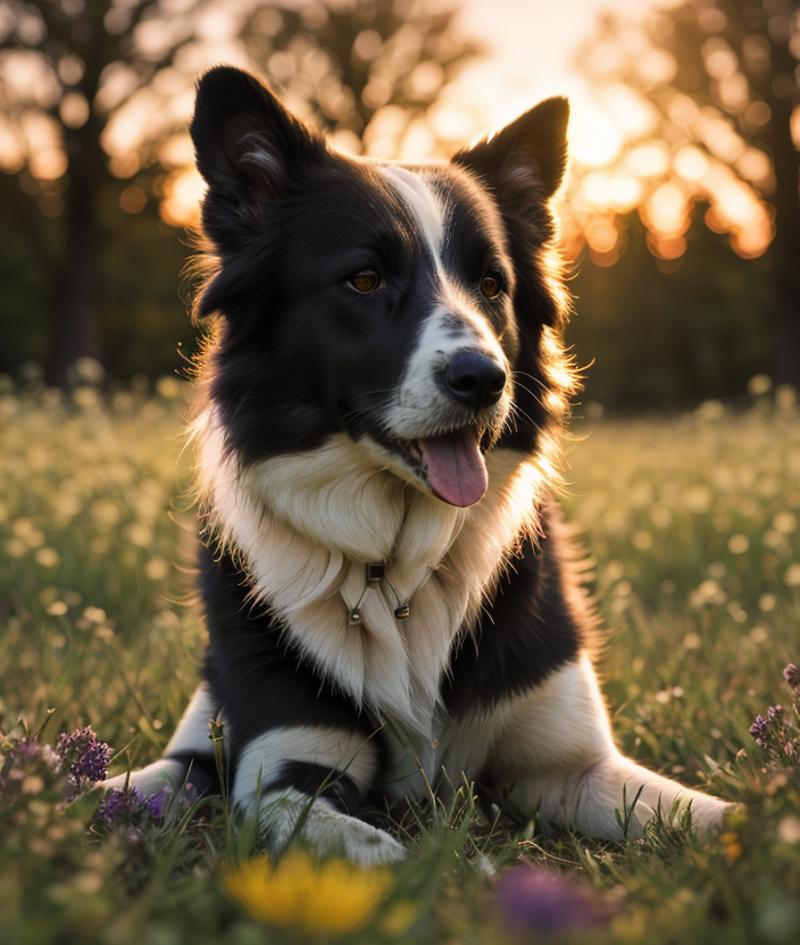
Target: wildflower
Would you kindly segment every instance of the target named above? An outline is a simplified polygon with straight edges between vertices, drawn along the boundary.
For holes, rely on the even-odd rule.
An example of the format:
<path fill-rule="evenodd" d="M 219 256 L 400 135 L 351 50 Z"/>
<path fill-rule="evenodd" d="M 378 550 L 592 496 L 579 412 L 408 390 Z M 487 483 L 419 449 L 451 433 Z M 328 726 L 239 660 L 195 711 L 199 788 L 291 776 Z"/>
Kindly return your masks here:
<path fill-rule="evenodd" d="M 111 754 L 111 748 L 107 743 L 99 741 L 91 726 L 68 733 L 61 733 L 55 750 L 60 760 L 60 769 L 65 772 L 69 789 L 69 799 L 74 799 L 87 784 L 103 780 L 106 776 Z"/>
<path fill-rule="evenodd" d="M 759 713 L 749 728 L 749 732 L 753 737 L 758 745 L 763 746 L 768 735 L 768 724 L 767 719 Z"/>
<path fill-rule="evenodd" d="M 783 670 L 784 679 L 793 691 L 793 706 L 789 711 L 780 704 L 769 706 L 765 717 L 759 714 L 750 727 L 750 733 L 760 747 L 766 750 L 771 765 L 795 767 L 800 757 L 800 739 L 798 722 L 800 718 L 800 671 L 795 663 L 789 663 Z"/>
<path fill-rule="evenodd" d="M 362 929 L 370 923 L 391 891 L 392 872 L 384 868 L 362 869 L 339 859 L 318 863 L 301 851 L 290 851 L 273 865 L 265 855 L 223 869 L 223 883 L 229 894 L 251 915 L 259 921 L 318 935 L 350 933 Z M 414 918 L 410 904 L 401 902 L 390 908 L 383 918 L 383 929 L 391 934 L 402 932 Z"/>
<path fill-rule="evenodd" d="M 129 822 L 137 822 L 148 818 L 158 821 L 163 819 L 166 800 L 168 791 L 163 790 L 154 795 L 145 796 L 136 787 L 125 790 L 111 790 L 99 804 L 95 814 L 96 818 L 104 821 L 108 824 L 114 824 L 122 821 Z"/>
<path fill-rule="evenodd" d="M 568 877 L 529 865 L 519 865 L 502 874 L 495 889 L 495 899 L 499 912 L 509 926 L 519 931 L 557 932 L 572 927 L 588 927 L 605 921 L 610 917 L 607 905 Z"/>
<path fill-rule="evenodd" d="M 30 738 L 24 737 L 19 739 L 14 749 L 17 758 L 21 761 L 32 761 L 36 759 L 40 756 L 40 749 L 41 747 L 37 741 Z"/>
<path fill-rule="evenodd" d="M 720 837 L 723 847 L 723 852 L 726 859 L 731 864 L 741 857 L 743 850 L 737 833 L 733 832 L 725 832 Z"/>
<path fill-rule="evenodd" d="M 789 686 L 794 689 L 800 687 L 800 668 L 793 662 L 789 662 L 783 671 L 783 675 L 784 679 Z"/>

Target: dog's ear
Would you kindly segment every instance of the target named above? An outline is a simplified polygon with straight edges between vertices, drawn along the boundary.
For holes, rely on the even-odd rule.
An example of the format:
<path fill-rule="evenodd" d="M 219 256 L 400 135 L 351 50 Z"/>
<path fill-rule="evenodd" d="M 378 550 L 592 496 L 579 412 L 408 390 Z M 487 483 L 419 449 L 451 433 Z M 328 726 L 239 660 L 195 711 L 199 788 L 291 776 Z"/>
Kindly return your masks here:
<path fill-rule="evenodd" d="M 254 77 L 233 67 L 220 66 L 206 73 L 198 83 L 195 108 L 190 130 L 195 149 L 197 167 L 209 187 L 203 206 L 203 222 L 208 233 L 224 253 L 228 244 L 250 226 L 259 222 L 268 203 L 281 196 L 291 181 L 311 160 L 323 158 L 326 152 L 324 142 L 290 114 L 271 92 Z"/>
<path fill-rule="evenodd" d="M 569 101 L 562 97 L 553 97 L 541 102 L 490 138 L 456 154 L 453 161 L 475 172 L 500 195 L 508 187 L 515 191 L 519 191 L 521 185 L 528 185 L 530 196 L 545 201 L 557 190 L 563 179 L 567 161 L 567 129 L 569 114 Z"/>

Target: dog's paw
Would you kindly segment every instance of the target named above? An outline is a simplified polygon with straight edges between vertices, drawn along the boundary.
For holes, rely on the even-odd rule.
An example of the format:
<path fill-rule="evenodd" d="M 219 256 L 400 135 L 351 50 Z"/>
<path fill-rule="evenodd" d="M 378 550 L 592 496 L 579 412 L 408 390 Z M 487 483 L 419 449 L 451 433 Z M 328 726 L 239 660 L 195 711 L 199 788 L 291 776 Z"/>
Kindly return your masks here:
<path fill-rule="evenodd" d="M 385 831 L 352 817 L 348 817 L 349 824 L 345 825 L 342 837 L 345 854 L 350 861 L 362 866 L 372 866 L 402 862 L 407 856 L 406 848 Z"/>
<path fill-rule="evenodd" d="M 167 759 L 161 759 L 143 768 L 135 771 L 122 773 L 97 784 L 99 788 L 106 791 L 117 790 L 136 789 L 146 797 L 166 789 L 174 792 L 180 787 L 184 773 L 184 766 L 179 762 Z"/>
<path fill-rule="evenodd" d="M 292 790 L 263 797 L 259 805 L 259 823 L 269 847 L 276 852 L 282 851 L 298 834 L 321 855 L 343 855 L 352 863 L 367 867 L 400 862 L 408 855 L 405 847 L 385 831 L 336 809 L 325 799 L 312 799 Z M 254 810 L 254 805 L 248 805 L 245 809 Z"/>
<path fill-rule="evenodd" d="M 726 818 L 735 811 L 740 811 L 744 809 L 742 805 L 728 802 L 712 796 L 703 796 L 701 801 L 692 800 L 692 824 L 696 833 L 703 837 L 719 832 L 724 826 Z"/>

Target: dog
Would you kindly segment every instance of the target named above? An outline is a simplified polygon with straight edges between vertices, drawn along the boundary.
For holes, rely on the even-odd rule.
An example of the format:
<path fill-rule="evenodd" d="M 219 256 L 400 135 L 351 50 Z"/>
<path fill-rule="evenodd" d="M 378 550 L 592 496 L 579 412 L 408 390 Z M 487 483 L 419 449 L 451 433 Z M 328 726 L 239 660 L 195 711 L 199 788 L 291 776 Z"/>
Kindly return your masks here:
<path fill-rule="evenodd" d="M 500 798 L 510 816 L 543 818 L 603 839 L 640 834 L 651 817 L 682 815 L 701 833 L 718 827 L 729 804 L 641 768 L 617 749 L 593 665 L 598 623 L 557 506 L 560 430 L 576 376 L 561 339 L 570 306 L 554 250 L 555 224 L 549 204 L 565 172 L 568 104 L 562 97 L 545 100 L 493 136 L 457 153 L 449 163 L 412 165 L 356 158 L 337 153 L 289 112 L 258 79 L 231 67 L 217 67 L 200 79 L 191 129 L 198 169 L 208 184 L 201 216 L 213 268 L 195 302 L 197 317 L 214 316 L 214 330 L 197 369 L 203 402 L 190 431 L 197 446 L 202 535 L 199 582 L 209 640 L 201 682 L 160 761 L 107 783 L 152 792 L 167 783 L 213 784 L 216 774 L 208 720 L 222 720 L 231 799 L 242 813 L 260 819 L 268 845 L 279 850 L 298 831 L 322 853 L 338 851 L 361 865 L 401 860 L 405 847 L 365 813 L 470 782 Z"/>

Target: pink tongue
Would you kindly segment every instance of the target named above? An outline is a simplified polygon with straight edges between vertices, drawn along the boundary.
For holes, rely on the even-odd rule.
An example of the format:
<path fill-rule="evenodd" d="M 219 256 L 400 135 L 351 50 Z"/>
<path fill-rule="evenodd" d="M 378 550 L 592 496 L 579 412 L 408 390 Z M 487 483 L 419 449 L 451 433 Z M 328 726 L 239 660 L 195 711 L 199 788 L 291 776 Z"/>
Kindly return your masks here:
<path fill-rule="evenodd" d="M 486 467 L 474 431 L 467 428 L 453 433 L 419 440 L 419 444 L 426 464 L 428 480 L 436 496 L 449 504 L 459 507 L 467 507 L 479 501 L 488 489 L 488 477 Z"/>

